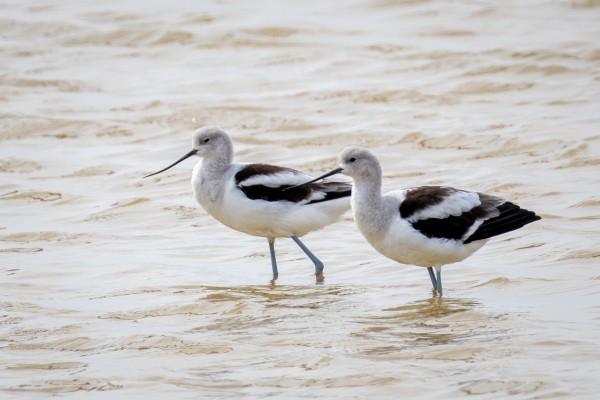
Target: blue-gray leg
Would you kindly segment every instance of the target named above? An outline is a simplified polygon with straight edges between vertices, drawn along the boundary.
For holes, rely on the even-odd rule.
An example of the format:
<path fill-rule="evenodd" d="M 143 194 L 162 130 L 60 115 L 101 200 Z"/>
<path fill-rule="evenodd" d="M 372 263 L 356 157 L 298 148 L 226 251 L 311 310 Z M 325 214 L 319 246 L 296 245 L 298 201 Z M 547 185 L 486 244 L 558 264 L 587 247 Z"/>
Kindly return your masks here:
<path fill-rule="evenodd" d="M 443 291 L 442 290 L 442 285 L 441 272 L 442 266 L 436 266 L 437 284 L 437 291 L 439 296 L 442 296 Z"/>
<path fill-rule="evenodd" d="M 433 286 L 434 291 L 435 290 L 437 290 L 437 283 L 434 272 L 432 267 L 427 267 L 428 272 Z"/>
<path fill-rule="evenodd" d="M 276 259 L 274 246 L 275 240 L 274 238 L 268 238 L 269 247 L 272 266 L 273 275 L 272 282 L 274 282 L 278 277 L 278 271 Z"/>
<path fill-rule="evenodd" d="M 315 266 L 315 273 L 318 281 L 322 281 L 324 279 L 323 272 L 324 266 L 322 262 L 303 244 L 297 236 L 293 235 L 291 237 L 295 242 L 311 260 Z"/>

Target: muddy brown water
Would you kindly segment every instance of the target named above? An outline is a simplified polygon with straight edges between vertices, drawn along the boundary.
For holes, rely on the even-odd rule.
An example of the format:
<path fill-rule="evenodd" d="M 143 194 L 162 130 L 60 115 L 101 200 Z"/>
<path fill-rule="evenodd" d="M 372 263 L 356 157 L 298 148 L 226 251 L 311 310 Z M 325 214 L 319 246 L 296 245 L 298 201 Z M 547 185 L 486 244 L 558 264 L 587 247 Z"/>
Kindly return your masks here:
<path fill-rule="evenodd" d="M 311 3 L 299 1 L 140 2 L 6 1 L 0 1 L 0 398 L 9 399 L 61 397 L 141 399 L 254 398 L 507 398 L 597 398 L 600 364 L 599 179 L 600 149 L 600 3 L 596 1 L 338 1 Z M 433 299 L 426 270 L 397 264 L 376 253 L 357 232 L 349 212 L 341 222 L 305 236 L 304 241 L 325 263 L 325 283 L 316 286 L 310 263 L 290 240 L 277 241 L 281 279 L 271 286 L 267 241 L 232 231 L 216 222 L 194 203 L 189 185 L 193 161 L 188 161 L 153 179 L 139 179 L 189 152 L 191 132 L 202 125 L 220 125 L 234 137 L 237 160 L 277 163 L 315 174 L 333 169 L 338 152 L 347 145 L 367 146 L 382 160 L 386 190 L 425 184 L 443 184 L 503 196 L 539 213 L 544 220 L 493 240 L 471 258 L 445 269 L 445 298 Z"/>

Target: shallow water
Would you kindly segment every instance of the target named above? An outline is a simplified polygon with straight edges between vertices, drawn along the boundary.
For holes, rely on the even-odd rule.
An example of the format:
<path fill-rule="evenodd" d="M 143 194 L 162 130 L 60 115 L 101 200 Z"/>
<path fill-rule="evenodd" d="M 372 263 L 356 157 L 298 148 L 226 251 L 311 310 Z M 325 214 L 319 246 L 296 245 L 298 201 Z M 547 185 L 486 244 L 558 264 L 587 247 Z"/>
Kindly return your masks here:
<path fill-rule="evenodd" d="M 427 1 L 336 1 L 309 5 L 302 1 L 216 2 L 122 2 L 0 1 L 0 306 L 0 398 L 86 397 L 151 398 L 453 398 L 470 395 L 480 398 L 596 398 L 600 365 L 600 281 L 598 248 L 600 136 L 600 4 L 596 0 L 507 2 Z M 304 241 L 326 264 L 324 285 L 315 285 L 311 264 L 291 241 L 277 241 L 281 277 L 275 286 L 269 284 L 270 265 L 266 240 L 243 235 L 218 224 L 192 201 L 190 186 L 191 160 L 153 179 L 139 179 L 189 152 L 190 136 L 195 127 L 220 124 L 235 139 L 237 160 L 281 164 L 315 174 L 334 168 L 337 153 L 347 145 L 365 145 L 378 155 L 384 168 L 385 190 L 423 184 L 444 184 L 503 196 L 539 213 L 544 220 L 494 240 L 469 259 L 445 269 L 445 298 L 432 298 L 425 270 L 393 263 L 370 248 L 356 230 L 349 214 L 341 222 L 306 236 Z"/>

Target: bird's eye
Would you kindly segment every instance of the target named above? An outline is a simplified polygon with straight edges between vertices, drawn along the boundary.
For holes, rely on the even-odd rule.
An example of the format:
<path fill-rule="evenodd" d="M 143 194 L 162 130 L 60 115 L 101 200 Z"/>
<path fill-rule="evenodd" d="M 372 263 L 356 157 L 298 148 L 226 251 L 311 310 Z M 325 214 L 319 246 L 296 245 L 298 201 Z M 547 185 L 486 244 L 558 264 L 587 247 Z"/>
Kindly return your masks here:
<path fill-rule="evenodd" d="M 349 163 L 350 161 L 351 163 L 356 161 L 357 160 L 353 157 L 349 159 Z"/>
<path fill-rule="evenodd" d="M 203 144 L 204 143 L 210 142 L 208 141 L 211 139 L 207 138 L 203 140 Z"/>

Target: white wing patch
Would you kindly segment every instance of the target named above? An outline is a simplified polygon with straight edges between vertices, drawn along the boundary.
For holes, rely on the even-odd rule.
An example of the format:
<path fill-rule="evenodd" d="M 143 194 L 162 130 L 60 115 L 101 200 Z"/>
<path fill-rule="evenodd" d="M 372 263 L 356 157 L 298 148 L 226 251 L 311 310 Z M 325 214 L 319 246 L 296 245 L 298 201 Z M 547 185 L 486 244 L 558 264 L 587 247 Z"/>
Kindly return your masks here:
<path fill-rule="evenodd" d="M 284 171 L 272 174 L 260 175 L 254 175 L 243 181 L 239 182 L 239 186 L 244 187 L 258 185 L 274 188 L 285 186 L 290 186 L 304 183 L 312 179 L 312 177 L 308 175 L 297 172 L 288 171 Z"/>
<path fill-rule="evenodd" d="M 309 198 L 308 197 L 308 202 L 316 201 L 321 200 L 325 198 L 327 194 L 325 192 L 321 191 L 312 191 Z"/>
<path fill-rule="evenodd" d="M 452 216 L 457 216 L 474 208 L 482 204 L 481 203 L 478 193 L 459 190 L 451 193 L 441 202 L 416 212 L 407 219 L 410 223 L 414 223 L 418 221 L 432 218 L 439 219 L 443 219 Z"/>

